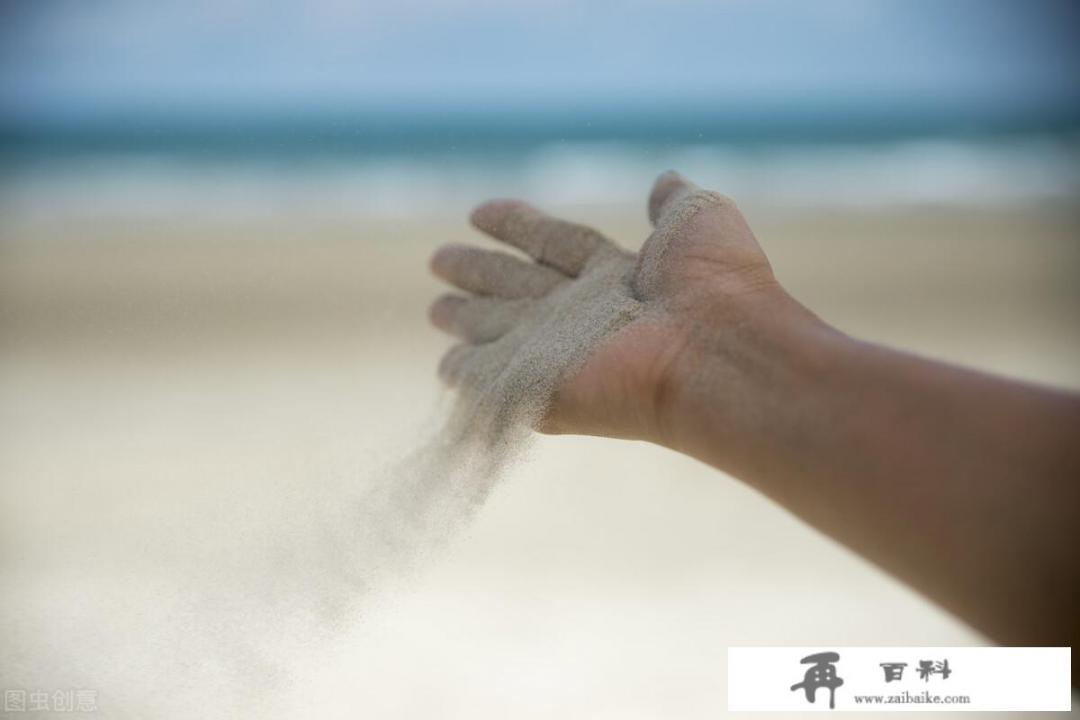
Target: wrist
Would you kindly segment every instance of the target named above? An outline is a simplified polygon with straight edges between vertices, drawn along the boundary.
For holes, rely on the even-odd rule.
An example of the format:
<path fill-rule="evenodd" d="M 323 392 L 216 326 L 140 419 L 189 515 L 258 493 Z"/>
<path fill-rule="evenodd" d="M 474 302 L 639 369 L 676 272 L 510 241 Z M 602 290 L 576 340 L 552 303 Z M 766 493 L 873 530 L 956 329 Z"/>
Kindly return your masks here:
<path fill-rule="evenodd" d="M 811 398 L 837 344 L 848 340 L 791 297 L 778 284 L 765 290 L 718 302 L 708 310 L 682 319 L 684 342 L 657 392 L 657 439 L 659 443 L 729 470 L 740 464 L 737 456 L 751 450 L 750 445 L 761 442 L 765 433 L 790 430 Z"/>

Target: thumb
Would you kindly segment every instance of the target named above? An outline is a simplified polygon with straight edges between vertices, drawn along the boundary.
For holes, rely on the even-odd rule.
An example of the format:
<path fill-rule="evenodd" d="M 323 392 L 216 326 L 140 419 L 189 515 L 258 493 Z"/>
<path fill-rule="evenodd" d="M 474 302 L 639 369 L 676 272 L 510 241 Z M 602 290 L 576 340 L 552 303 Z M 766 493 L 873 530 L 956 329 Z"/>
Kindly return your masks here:
<path fill-rule="evenodd" d="M 723 236 L 716 230 L 724 230 L 730 223 L 729 214 L 739 215 L 732 201 L 720 194 L 702 189 L 674 171 L 669 171 L 658 177 L 649 194 L 649 219 L 655 227 L 637 258 L 637 270 L 634 276 L 634 290 L 639 298 L 645 300 L 669 294 L 677 288 L 673 287 L 672 269 L 684 267 L 680 260 L 691 255 L 699 259 L 712 257 L 720 252 Z"/>
<path fill-rule="evenodd" d="M 764 257 L 744 219 L 732 200 L 718 193 L 705 190 L 673 171 L 668 171 L 658 177 L 649 196 L 648 208 L 654 231 L 641 249 L 633 286 L 639 298 L 646 299 L 679 291 L 673 284 L 681 272 L 692 266 L 714 272 L 734 264 L 764 261 Z"/>
<path fill-rule="evenodd" d="M 698 186 L 685 178 L 673 169 L 661 174 L 655 181 L 648 200 L 648 213 L 650 222 L 655 226 L 659 225 L 673 213 L 674 209 L 680 205 L 683 200 L 695 191 L 701 190 Z"/>

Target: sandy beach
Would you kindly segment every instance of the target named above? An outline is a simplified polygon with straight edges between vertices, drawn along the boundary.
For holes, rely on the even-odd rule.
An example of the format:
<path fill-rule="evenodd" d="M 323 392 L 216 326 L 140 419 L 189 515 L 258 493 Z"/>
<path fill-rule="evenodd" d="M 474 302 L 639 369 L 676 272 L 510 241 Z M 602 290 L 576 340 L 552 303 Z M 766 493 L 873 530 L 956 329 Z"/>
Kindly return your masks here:
<path fill-rule="evenodd" d="M 576 437 L 542 437 L 504 479 L 469 530 L 414 575 L 380 590 L 364 609 L 288 664 L 252 657 L 243 668 L 218 666 L 213 643 L 184 649 L 206 665 L 181 672 L 170 665 L 174 647 L 141 645 L 145 625 L 186 610 L 154 603 L 155 588 L 175 565 L 255 548 L 254 574 L 271 562 L 284 569 L 279 599 L 290 597 L 288 568 L 303 563 L 303 544 L 289 556 L 290 535 L 318 515 L 305 498 L 325 500 L 415 443 L 448 401 L 433 372 L 447 340 L 426 324 L 426 306 L 441 288 L 425 269 L 429 253 L 444 241 L 483 242 L 466 224 L 462 213 L 409 217 L 254 217 L 226 221 L 193 217 L 7 218 L 0 225 L 0 534 L 9 577 L 0 599 L 10 669 L 40 685 L 100 688 L 100 705 L 124 697 L 125 717 L 176 711 L 196 687 L 207 717 L 257 707 L 260 717 L 458 717 L 707 718 L 722 713 L 728 645 L 967 645 L 986 640 L 733 479 L 670 451 L 639 443 Z M 761 203 L 744 207 L 784 286 L 818 314 L 850 334 L 1010 376 L 1080 389 L 1080 216 L 1070 203 L 999 207 L 947 206 L 802 210 Z M 640 206 L 550 208 L 596 226 L 629 247 L 643 242 L 648 228 Z"/>

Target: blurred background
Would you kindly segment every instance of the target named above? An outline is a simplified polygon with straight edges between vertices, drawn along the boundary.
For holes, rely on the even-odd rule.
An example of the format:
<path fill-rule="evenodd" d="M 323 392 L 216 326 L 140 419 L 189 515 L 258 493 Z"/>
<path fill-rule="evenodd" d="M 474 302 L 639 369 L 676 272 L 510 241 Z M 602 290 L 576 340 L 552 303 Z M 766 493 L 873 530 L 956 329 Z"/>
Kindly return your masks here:
<path fill-rule="evenodd" d="M 282 638 L 280 617 L 246 609 L 247 590 L 288 595 L 326 507 L 349 495 L 376 466 L 413 446 L 447 402 L 432 373 L 446 341 L 426 325 L 425 306 L 438 290 L 425 261 L 438 243 L 479 240 L 464 222 L 470 207 L 491 196 L 518 196 L 599 228 L 632 249 L 648 236 L 644 202 L 654 175 L 670 167 L 739 201 L 786 287 L 827 320 L 853 334 L 1011 376 L 1080 389 L 1080 6 L 1066 1 L 591 2 L 507 0 L 97 2 L 9 0 L 0 5 L 0 573 L 0 687 L 37 689 L 94 688 L 104 717 L 231 715 L 351 717 L 713 717 L 725 709 L 725 648 L 734 645 L 963 645 L 987 641 L 730 478 L 658 447 L 592 438 L 542 438 L 509 474 L 467 533 L 418 574 L 333 629 L 334 642 Z"/>

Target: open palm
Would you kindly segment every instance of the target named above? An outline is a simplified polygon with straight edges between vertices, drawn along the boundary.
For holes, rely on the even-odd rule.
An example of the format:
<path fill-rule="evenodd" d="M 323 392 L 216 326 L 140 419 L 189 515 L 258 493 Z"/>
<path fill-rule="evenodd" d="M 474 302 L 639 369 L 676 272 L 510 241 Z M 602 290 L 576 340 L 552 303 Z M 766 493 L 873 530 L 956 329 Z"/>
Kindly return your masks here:
<path fill-rule="evenodd" d="M 704 316 L 730 316 L 736 325 L 739 306 L 762 291 L 777 289 L 769 264 L 738 210 L 728 198 L 699 189 L 673 172 L 659 177 L 649 198 L 649 215 L 655 229 L 638 254 L 627 252 L 591 228 L 551 217 L 518 200 L 488 201 L 472 213 L 472 224 L 487 234 L 524 252 L 526 256 L 459 245 L 442 246 L 431 259 L 434 273 L 466 293 L 443 295 L 430 307 L 433 324 L 463 340 L 443 358 L 439 373 L 447 383 L 469 385 L 471 368 L 503 346 L 500 358 L 519 357 L 543 331 L 563 338 L 558 325 L 601 323 L 580 361 L 567 367 L 555 384 L 545 413 L 535 421 L 539 431 L 654 439 L 665 432 L 664 410 L 673 387 L 671 379 L 684 363 L 692 361 L 695 324 Z M 617 285 L 615 300 L 601 299 L 599 303 L 622 304 L 620 322 L 610 322 L 610 316 L 592 318 L 587 300 L 577 300 L 574 291 L 593 298 L 587 287 L 601 280 Z"/>

